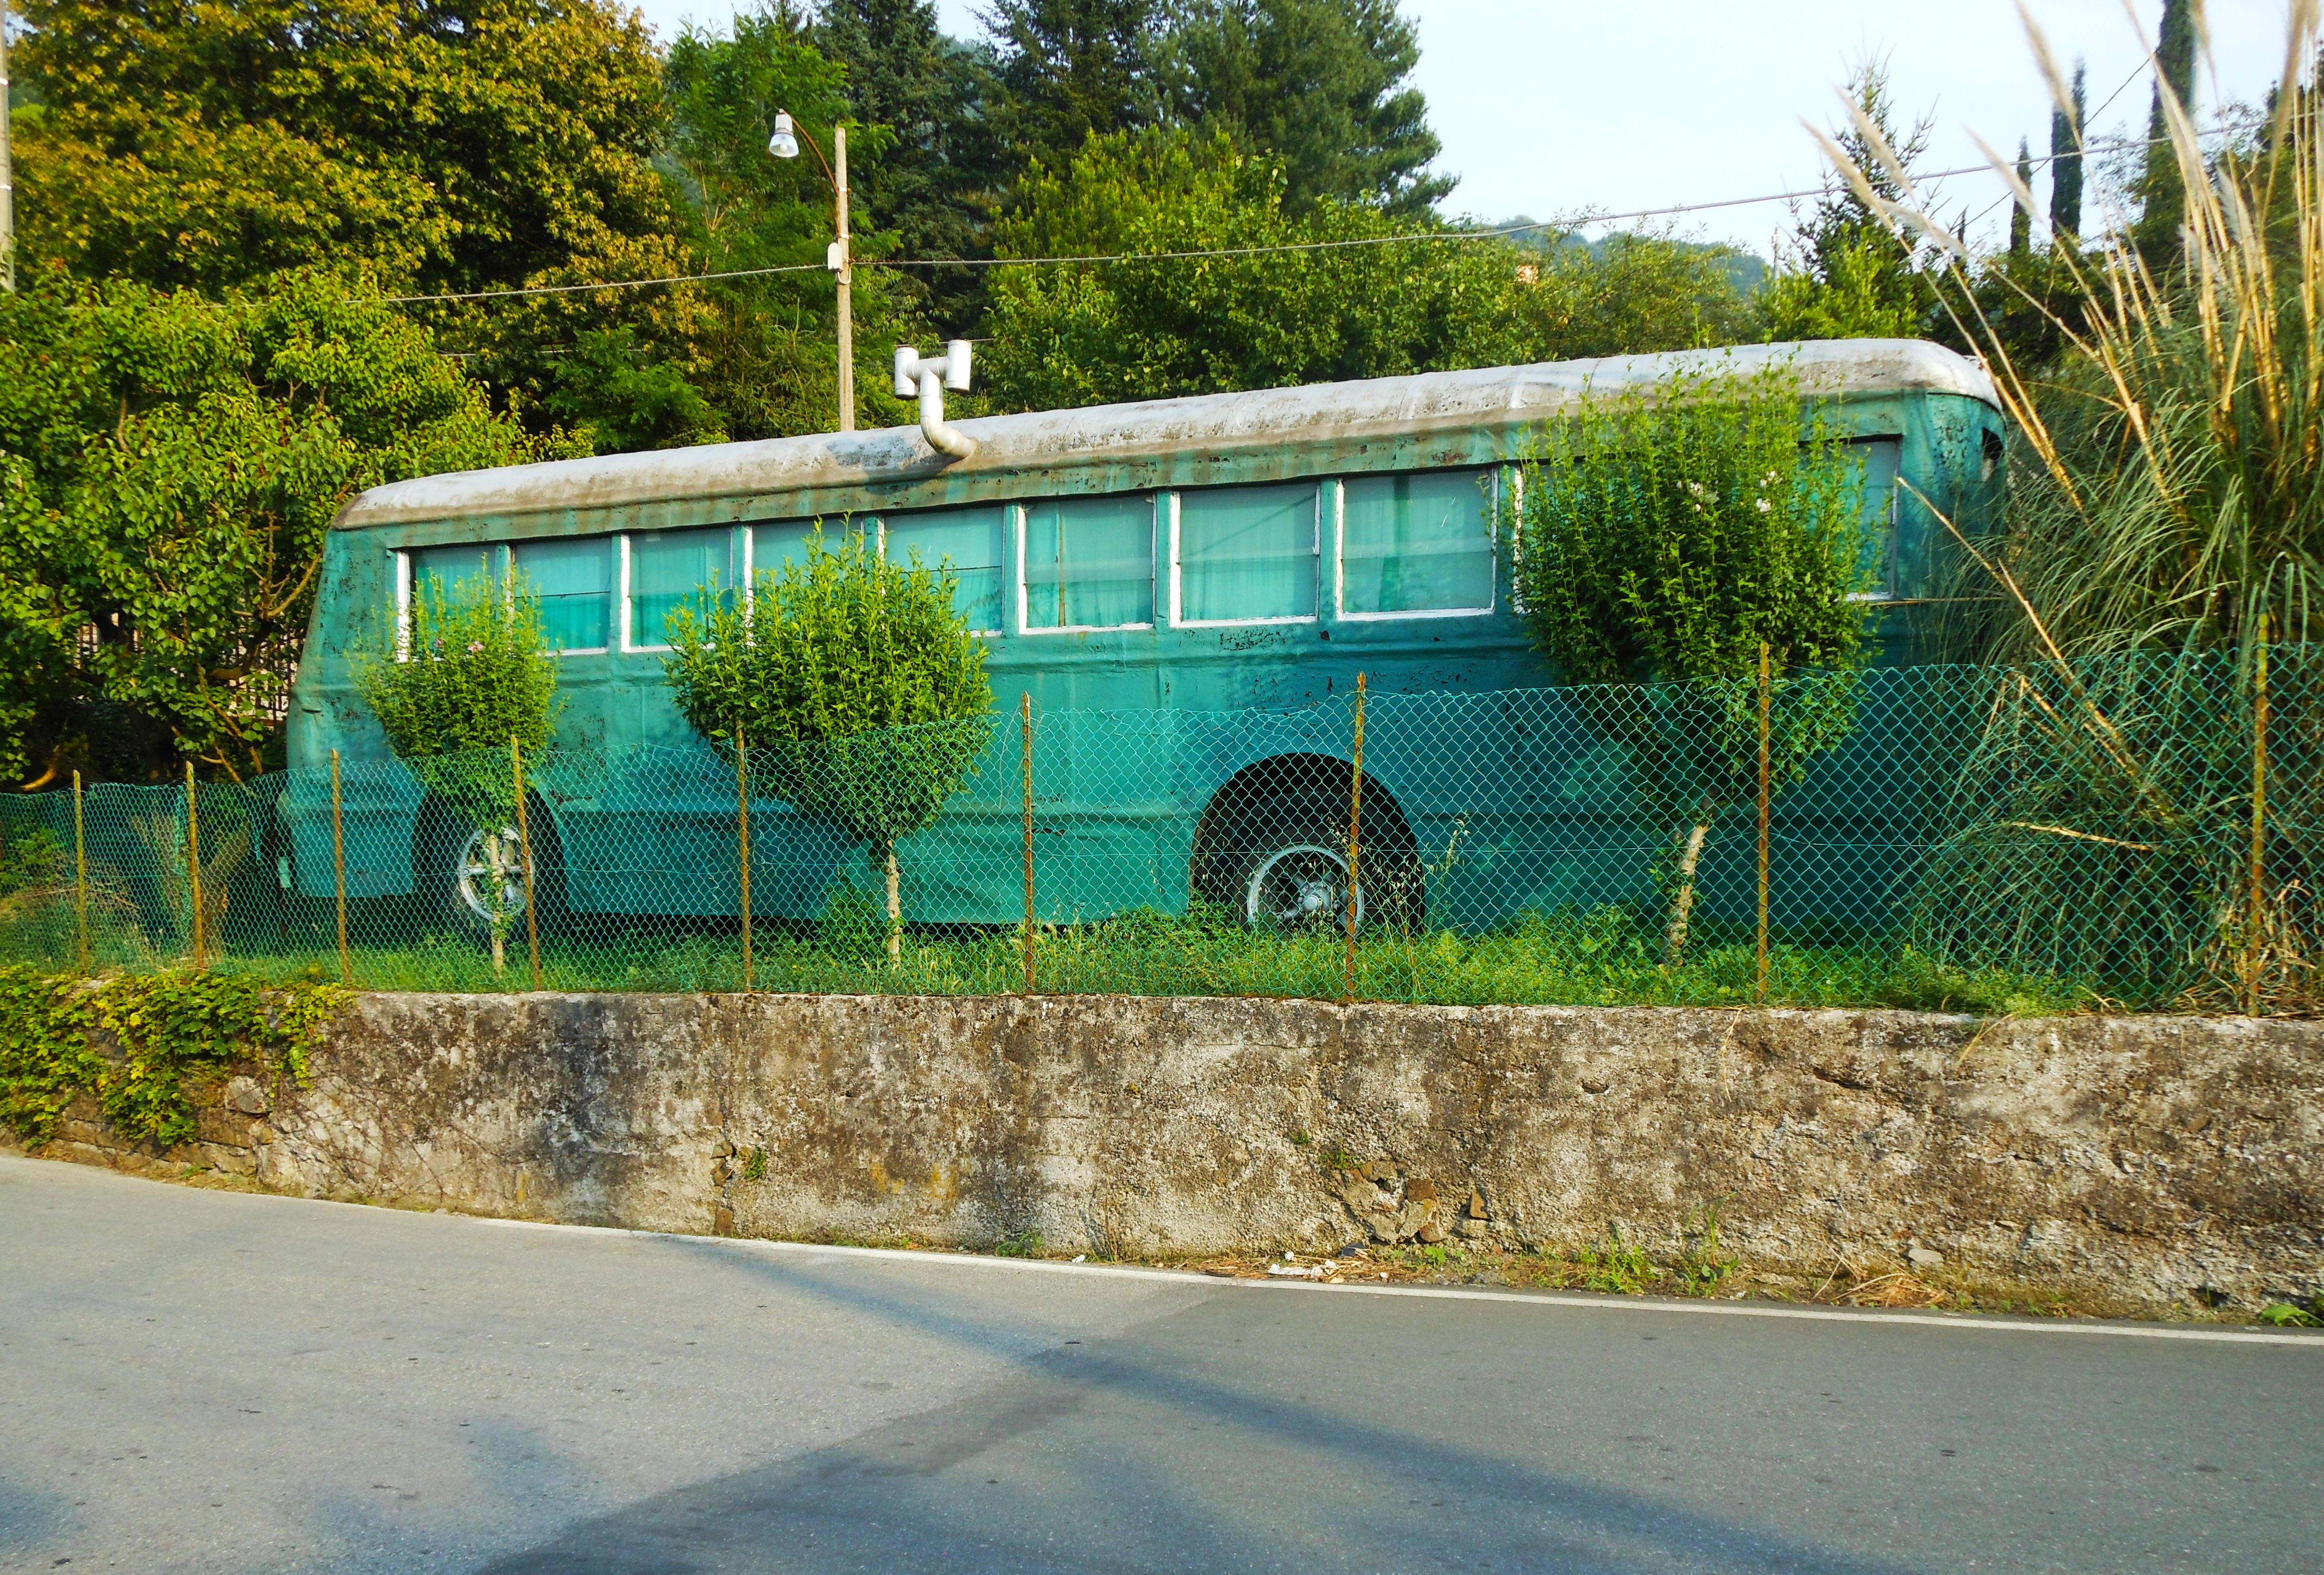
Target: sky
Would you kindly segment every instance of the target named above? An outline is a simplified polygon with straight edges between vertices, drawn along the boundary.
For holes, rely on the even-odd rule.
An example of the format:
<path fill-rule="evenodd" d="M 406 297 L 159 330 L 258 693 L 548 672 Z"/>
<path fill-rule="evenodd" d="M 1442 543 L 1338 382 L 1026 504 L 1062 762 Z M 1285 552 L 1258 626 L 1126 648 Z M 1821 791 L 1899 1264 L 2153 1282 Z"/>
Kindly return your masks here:
<path fill-rule="evenodd" d="M 1422 55 L 1415 78 L 1443 149 L 1436 168 L 1461 177 L 1443 211 L 1490 220 L 1602 214 L 1757 197 L 1814 187 L 1824 167 L 1801 118 L 1829 125 L 1840 116 L 1832 88 L 1867 55 L 1886 57 L 1899 108 L 1936 121 L 1924 169 L 1983 166 L 1970 132 L 2012 155 L 2021 134 L 2046 152 L 2051 99 L 2010 0 L 1403 0 L 1418 27 Z M 2143 44 L 2119 0 L 2028 0 L 2061 61 L 2087 59 L 2093 130 L 2144 137 L 2149 102 Z M 2210 0 L 2211 64 L 2198 82 L 2199 118 L 2226 101 L 2259 102 L 2282 68 L 2286 0 Z M 1765 256 L 1789 217 L 1782 202 L 1734 207 L 1659 220 L 1694 238 L 1735 244 Z M 1950 223 L 1968 213 L 1973 235 L 1995 238 L 2008 222 L 2003 182 L 1984 172 L 1942 180 L 1936 212 Z M 687 19 L 716 26 L 735 10 L 734 0 L 642 0 L 641 10 L 665 37 Z M 937 0 L 944 25 L 957 35 L 980 32 L 973 0 Z M 2162 0 L 2131 0 L 2150 39 Z"/>

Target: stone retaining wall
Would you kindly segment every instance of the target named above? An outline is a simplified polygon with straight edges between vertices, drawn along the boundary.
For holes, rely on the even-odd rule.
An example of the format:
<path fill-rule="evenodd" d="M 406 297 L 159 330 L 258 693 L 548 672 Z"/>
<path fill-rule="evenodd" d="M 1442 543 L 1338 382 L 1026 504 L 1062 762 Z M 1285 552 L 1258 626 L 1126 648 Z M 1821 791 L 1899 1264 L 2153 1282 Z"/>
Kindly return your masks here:
<path fill-rule="evenodd" d="M 1408 1007 L 1248 999 L 367 994 L 318 1046 L 307 1087 L 272 1089 L 241 1077 L 200 1091 L 200 1142 L 168 1152 L 115 1140 L 84 1101 L 46 1153 L 128 1168 L 198 1165 L 291 1193 L 681 1231 L 986 1245 L 1038 1235 L 1050 1249 L 1139 1257 L 1470 1235 L 1521 1242 L 1672 1241 L 1716 1207 L 1726 1242 L 1761 1268 L 1946 1262 L 1951 1274 L 2089 1290 L 2159 1309 L 2324 1292 L 2324 1024 L 2159 1017 L 1986 1022 L 1894 1012 Z"/>

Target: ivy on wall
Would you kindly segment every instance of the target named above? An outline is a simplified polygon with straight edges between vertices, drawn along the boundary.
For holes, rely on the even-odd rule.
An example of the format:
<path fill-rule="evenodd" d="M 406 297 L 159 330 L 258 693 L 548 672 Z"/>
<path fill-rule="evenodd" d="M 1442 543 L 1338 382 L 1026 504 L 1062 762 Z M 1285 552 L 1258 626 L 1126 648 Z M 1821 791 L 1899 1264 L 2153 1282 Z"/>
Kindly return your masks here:
<path fill-rule="evenodd" d="M 90 981 L 15 966 L 0 969 L 0 1121 L 29 1146 L 52 1138 L 65 1110 L 82 1092 L 95 1095 L 113 1129 L 124 1136 L 179 1144 L 195 1137 L 195 1113 L 186 1087 L 189 1077 L 220 1074 L 254 1062 L 274 1078 L 306 1076 L 307 1055 L 318 1033 L 352 996 L 338 985 L 303 983 L 278 987 L 233 975 L 184 971 Z M 101 1032 L 109 1032 L 124 1052 L 117 1062 L 98 1051 L 94 1037 Z"/>

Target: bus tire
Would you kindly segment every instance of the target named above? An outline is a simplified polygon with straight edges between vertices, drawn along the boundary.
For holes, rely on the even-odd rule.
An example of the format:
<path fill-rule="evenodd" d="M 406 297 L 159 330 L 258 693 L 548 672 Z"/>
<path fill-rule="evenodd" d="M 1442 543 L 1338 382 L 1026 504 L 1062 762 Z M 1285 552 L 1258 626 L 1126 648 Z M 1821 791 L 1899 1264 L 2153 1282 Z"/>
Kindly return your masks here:
<path fill-rule="evenodd" d="M 1241 924 L 1261 930 L 1344 929 L 1351 915 L 1348 872 L 1349 809 L 1343 797 L 1301 792 L 1247 799 L 1213 834 L 1197 863 L 1196 896 L 1230 908 Z M 1417 929 L 1425 918 L 1425 884 L 1416 852 L 1406 838 L 1394 836 L 1403 819 L 1397 812 L 1386 837 L 1367 825 L 1358 853 L 1353 909 L 1359 932 L 1385 924 L 1399 929 Z"/>

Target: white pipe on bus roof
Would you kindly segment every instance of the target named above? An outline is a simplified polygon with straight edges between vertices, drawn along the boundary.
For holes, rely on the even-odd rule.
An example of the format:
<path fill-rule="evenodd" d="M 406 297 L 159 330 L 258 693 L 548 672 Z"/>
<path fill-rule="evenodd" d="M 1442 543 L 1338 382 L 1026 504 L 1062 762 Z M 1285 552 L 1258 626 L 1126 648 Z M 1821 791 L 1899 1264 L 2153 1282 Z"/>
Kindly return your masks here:
<path fill-rule="evenodd" d="M 919 402 L 921 432 L 935 450 L 961 460 L 971 456 L 977 449 L 977 441 L 944 421 L 943 394 L 945 388 L 964 391 L 970 388 L 972 346 L 968 340 L 950 341 L 945 356 L 924 359 L 913 346 L 898 345 L 895 354 L 893 387 L 898 398 L 910 398 L 917 390 Z"/>

